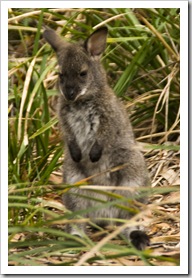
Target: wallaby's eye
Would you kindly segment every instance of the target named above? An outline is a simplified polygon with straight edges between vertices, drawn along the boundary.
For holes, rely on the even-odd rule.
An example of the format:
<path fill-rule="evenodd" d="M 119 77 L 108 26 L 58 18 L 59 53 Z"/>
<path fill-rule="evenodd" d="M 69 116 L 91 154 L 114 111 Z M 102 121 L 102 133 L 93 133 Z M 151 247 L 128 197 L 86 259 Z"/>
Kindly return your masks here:
<path fill-rule="evenodd" d="M 87 70 L 84 70 L 80 72 L 80 77 L 86 77 L 87 75 Z"/>
<path fill-rule="evenodd" d="M 60 80 L 60 82 L 64 82 L 64 74 L 60 73 L 58 73 Z"/>

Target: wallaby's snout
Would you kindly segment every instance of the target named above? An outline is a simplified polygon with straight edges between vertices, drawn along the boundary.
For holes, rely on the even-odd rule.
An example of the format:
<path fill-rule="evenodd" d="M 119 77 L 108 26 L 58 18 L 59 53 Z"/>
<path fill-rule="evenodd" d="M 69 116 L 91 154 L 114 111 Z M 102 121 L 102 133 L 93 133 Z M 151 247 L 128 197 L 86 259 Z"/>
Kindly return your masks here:
<path fill-rule="evenodd" d="M 76 99 L 80 94 L 82 89 L 78 86 L 77 82 L 73 82 L 75 83 L 73 84 L 64 80 L 63 74 L 60 74 L 59 81 L 59 88 L 61 93 L 65 98 L 68 101 L 75 101 Z"/>
<path fill-rule="evenodd" d="M 75 98 L 77 94 L 74 89 L 75 88 L 69 86 L 67 87 L 66 88 L 66 94 L 65 94 L 67 99 L 73 101 Z"/>

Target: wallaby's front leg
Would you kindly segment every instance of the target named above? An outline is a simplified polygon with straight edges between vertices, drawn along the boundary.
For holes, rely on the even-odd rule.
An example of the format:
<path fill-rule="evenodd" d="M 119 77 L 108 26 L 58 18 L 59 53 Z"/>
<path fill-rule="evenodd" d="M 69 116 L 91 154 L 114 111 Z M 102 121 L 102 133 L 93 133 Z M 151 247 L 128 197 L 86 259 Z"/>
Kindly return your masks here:
<path fill-rule="evenodd" d="M 89 154 L 90 158 L 90 159 L 92 162 L 96 162 L 99 161 L 99 160 L 101 157 L 103 149 L 103 145 L 102 147 L 96 140 L 92 147 Z"/>
<path fill-rule="evenodd" d="M 82 158 L 82 154 L 80 149 L 75 139 L 74 140 L 70 140 L 68 143 L 68 147 L 70 152 L 70 154 L 73 160 L 78 163 Z"/>

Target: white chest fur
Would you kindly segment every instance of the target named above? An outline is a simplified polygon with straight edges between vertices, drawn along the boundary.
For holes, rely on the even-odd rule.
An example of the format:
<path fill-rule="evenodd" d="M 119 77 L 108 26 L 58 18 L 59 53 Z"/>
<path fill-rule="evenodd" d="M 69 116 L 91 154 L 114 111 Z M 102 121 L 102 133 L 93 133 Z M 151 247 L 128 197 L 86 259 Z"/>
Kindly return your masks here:
<path fill-rule="evenodd" d="M 83 107 L 83 109 L 75 108 L 77 107 L 72 107 L 69 114 L 68 115 L 67 120 L 72 131 L 76 139 L 76 141 L 80 148 L 83 153 L 87 153 L 89 152 L 91 147 L 95 141 L 97 135 L 97 131 L 99 127 L 100 121 L 99 117 L 97 113 L 93 108 L 88 106 L 89 107 Z"/>

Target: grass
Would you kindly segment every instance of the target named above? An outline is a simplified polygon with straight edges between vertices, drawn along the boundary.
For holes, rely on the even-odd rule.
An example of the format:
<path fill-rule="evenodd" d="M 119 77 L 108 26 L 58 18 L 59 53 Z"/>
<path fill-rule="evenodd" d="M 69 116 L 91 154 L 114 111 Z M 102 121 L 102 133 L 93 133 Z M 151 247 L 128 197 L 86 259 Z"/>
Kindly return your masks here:
<path fill-rule="evenodd" d="M 180 130 L 179 123 L 180 109 L 179 52 L 180 26 L 179 9 L 163 9 L 9 9 L 9 76 L 8 131 L 9 147 L 8 151 L 9 187 L 9 265 L 179 265 L 179 251 L 177 247 L 179 232 L 179 139 Z M 144 218 L 143 223 L 151 236 L 152 248 L 145 251 L 136 250 L 123 238 L 118 237 L 121 227 L 103 229 L 88 221 L 91 227 L 96 228 L 96 232 L 89 231 L 88 235 L 81 239 L 64 232 L 63 227 L 69 221 L 70 212 L 66 211 L 60 200 L 60 195 L 70 186 L 62 184 L 61 169 L 63 157 L 63 143 L 61 142 L 56 113 L 57 90 L 56 86 L 57 74 L 56 58 L 52 50 L 43 40 L 41 35 L 44 25 L 51 27 L 71 41 L 75 41 L 86 38 L 96 27 L 106 25 L 109 30 L 107 48 L 102 60 L 108 75 L 108 80 L 118 97 L 122 98 L 129 113 L 138 143 L 145 155 L 152 181 L 152 187 L 141 193 L 150 196 L 150 204 L 146 205 L 131 203 L 132 210 L 136 213 L 130 221 L 119 220 L 125 226 L 132 226 L 138 218 Z M 113 204 L 118 206 L 122 201 L 122 197 L 114 196 Z M 85 221 L 80 211 L 75 215 L 75 221 Z M 109 194 L 103 187 L 99 194 Z M 109 204 L 98 202 L 98 206 L 109 206 Z M 86 180 L 77 185 L 86 187 Z M 99 190 L 99 188 L 89 186 L 89 190 Z M 162 232 L 162 223 L 166 232 Z M 166 245 L 171 251 L 167 253 Z"/>

